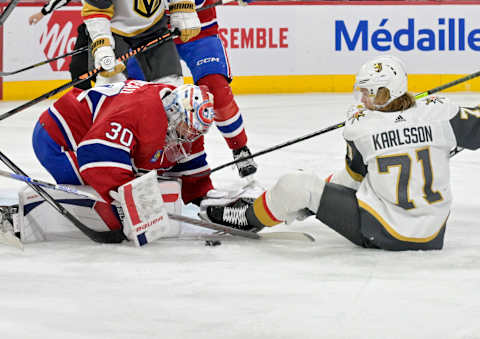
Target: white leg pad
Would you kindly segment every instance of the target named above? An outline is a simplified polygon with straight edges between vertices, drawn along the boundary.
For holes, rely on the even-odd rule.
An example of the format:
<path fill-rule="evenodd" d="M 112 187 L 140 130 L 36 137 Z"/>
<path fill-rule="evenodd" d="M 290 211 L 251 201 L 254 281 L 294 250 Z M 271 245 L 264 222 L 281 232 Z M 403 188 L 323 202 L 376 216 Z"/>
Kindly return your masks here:
<path fill-rule="evenodd" d="M 166 192 L 157 183 L 157 176 L 156 171 L 152 171 L 147 174 L 140 177 L 120 187 L 116 198 L 121 204 L 125 217 L 123 221 L 125 236 L 137 246 L 141 246 L 161 238 L 178 236 L 181 230 L 179 223 L 169 219 L 168 212 L 164 203 L 164 196 Z M 178 198 L 180 191 L 180 184 L 174 181 L 161 182 L 172 186 L 173 194 L 177 194 Z"/>

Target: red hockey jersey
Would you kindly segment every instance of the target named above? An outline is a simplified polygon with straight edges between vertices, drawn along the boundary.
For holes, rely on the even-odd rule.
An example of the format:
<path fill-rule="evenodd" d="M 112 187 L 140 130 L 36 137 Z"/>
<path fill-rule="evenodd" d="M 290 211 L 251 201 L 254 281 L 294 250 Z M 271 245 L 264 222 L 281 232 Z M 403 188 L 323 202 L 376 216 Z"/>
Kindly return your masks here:
<path fill-rule="evenodd" d="M 160 174 L 165 173 L 182 179 L 182 198 L 186 204 L 196 198 L 204 196 L 213 187 L 208 174 L 203 176 L 197 176 L 209 170 L 206 160 L 203 137 L 192 143 L 187 157 L 175 163 L 170 162 L 166 157 L 162 156 L 168 124 L 167 116 L 160 98 L 160 90 L 174 87 L 166 85 L 131 80 L 124 83 L 116 83 L 98 87 L 85 91 L 73 89 L 57 101 L 41 115 L 40 122 L 55 142 L 68 150 L 72 150 L 76 155 L 77 166 L 85 183 L 92 186 L 106 201 L 110 202 L 109 190 L 114 190 L 133 179 L 137 173 L 143 170 L 158 170 Z"/>

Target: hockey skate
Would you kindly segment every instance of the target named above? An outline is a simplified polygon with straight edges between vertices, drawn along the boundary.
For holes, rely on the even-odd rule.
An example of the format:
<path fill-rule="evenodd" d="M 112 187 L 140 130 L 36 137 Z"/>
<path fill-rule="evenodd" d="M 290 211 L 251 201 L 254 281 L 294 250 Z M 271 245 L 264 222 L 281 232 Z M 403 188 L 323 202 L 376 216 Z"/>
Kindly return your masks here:
<path fill-rule="evenodd" d="M 247 208 L 253 204 L 253 199 L 245 198 L 240 198 L 224 206 L 207 206 L 205 212 L 201 213 L 204 218 L 206 217 L 208 221 L 219 224 L 231 227 L 237 229 L 245 231 L 256 232 L 260 231 L 262 228 L 250 225 L 248 221 L 246 216 L 246 212 Z"/>
<path fill-rule="evenodd" d="M 237 163 L 236 164 L 239 174 L 240 177 L 243 178 L 249 176 L 253 174 L 257 171 L 257 165 L 253 159 L 246 159 L 248 160 L 241 161 Z M 247 157 L 251 155 L 251 153 L 248 147 L 246 146 L 236 150 L 233 150 L 233 156 L 234 160 L 241 159 L 239 158 Z"/>
<path fill-rule="evenodd" d="M 0 244 L 3 244 L 16 247 L 23 250 L 23 245 L 20 240 L 18 235 L 15 234 L 13 224 L 13 219 L 12 214 L 17 213 L 18 206 L 0 206 Z"/>

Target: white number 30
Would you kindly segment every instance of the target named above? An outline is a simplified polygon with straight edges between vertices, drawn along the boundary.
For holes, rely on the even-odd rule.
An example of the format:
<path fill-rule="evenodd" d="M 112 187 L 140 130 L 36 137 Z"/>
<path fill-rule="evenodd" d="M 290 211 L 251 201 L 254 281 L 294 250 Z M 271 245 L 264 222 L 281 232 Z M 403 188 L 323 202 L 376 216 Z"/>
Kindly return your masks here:
<path fill-rule="evenodd" d="M 115 122 L 111 122 L 110 125 L 113 126 L 111 130 L 110 131 L 106 133 L 106 137 L 112 140 L 117 140 L 118 136 L 119 138 L 119 142 L 123 145 L 128 147 L 131 145 L 133 138 L 133 134 L 129 129 L 125 128 L 123 128 L 121 124 Z"/>

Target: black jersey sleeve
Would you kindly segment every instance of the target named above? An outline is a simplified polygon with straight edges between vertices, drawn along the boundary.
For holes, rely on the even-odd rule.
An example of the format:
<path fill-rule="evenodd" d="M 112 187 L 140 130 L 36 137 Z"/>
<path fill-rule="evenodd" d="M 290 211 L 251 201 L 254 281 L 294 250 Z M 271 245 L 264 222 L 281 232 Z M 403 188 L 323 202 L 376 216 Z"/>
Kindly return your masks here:
<path fill-rule="evenodd" d="M 464 148 L 468 149 L 473 150 L 480 148 L 480 106 L 475 107 L 461 107 L 456 115 L 449 121 L 455 135 L 458 146 Z"/>
<path fill-rule="evenodd" d="M 353 141 L 346 140 L 347 144 L 347 151 L 345 159 L 346 161 L 346 167 L 347 171 L 352 178 L 356 181 L 362 181 L 367 173 L 367 167 L 364 162 L 363 158 L 361 154 L 355 145 Z"/>

